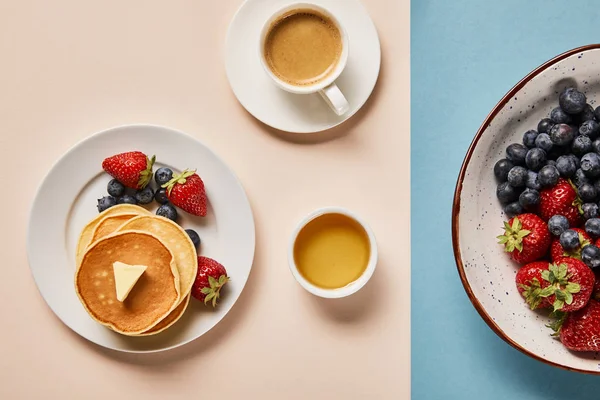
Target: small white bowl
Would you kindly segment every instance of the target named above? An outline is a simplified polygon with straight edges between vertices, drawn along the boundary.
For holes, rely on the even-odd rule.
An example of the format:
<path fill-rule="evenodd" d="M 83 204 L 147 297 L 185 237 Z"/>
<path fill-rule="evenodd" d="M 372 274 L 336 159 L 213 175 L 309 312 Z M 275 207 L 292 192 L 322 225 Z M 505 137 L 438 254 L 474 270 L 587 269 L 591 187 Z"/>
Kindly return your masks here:
<path fill-rule="evenodd" d="M 355 214 L 346 209 L 339 207 L 325 207 L 316 210 L 309 214 L 298 224 L 291 237 L 288 250 L 288 259 L 291 272 L 294 277 L 302 287 L 313 295 L 325 298 L 340 298 L 348 296 L 358 291 L 369 281 L 375 270 L 378 258 L 377 243 L 373 232 L 366 222 Z M 311 221 L 326 214 L 340 214 L 348 217 L 360 224 L 367 234 L 369 240 L 370 250 L 370 255 L 367 267 L 363 273 L 358 279 L 343 287 L 334 289 L 325 289 L 314 285 L 305 279 L 299 271 L 295 262 L 294 255 L 294 247 L 298 236 L 301 230 Z"/>

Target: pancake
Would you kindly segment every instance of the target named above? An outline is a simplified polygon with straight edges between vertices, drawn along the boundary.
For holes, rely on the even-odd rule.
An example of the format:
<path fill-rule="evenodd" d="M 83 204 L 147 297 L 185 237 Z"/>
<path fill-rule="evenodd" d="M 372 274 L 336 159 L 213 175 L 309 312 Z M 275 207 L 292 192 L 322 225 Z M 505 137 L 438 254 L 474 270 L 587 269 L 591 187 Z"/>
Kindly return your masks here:
<path fill-rule="evenodd" d="M 118 231 L 133 230 L 148 232 L 162 241 L 173 254 L 179 274 L 182 299 L 189 293 L 196 278 L 198 268 L 197 261 L 197 255 L 195 247 L 188 234 L 176 223 L 164 217 L 153 215 L 142 215 L 128 220 L 118 228 Z"/>
<path fill-rule="evenodd" d="M 131 219 L 138 216 L 138 214 L 125 213 L 119 214 L 107 216 L 100 220 L 93 232 L 92 239 L 92 244 L 98 240 L 103 237 L 107 236 L 112 233 L 117 231 L 118 228 L 126 222 Z"/>
<path fill-rule="evenodd" d="M 86 225 L 81 232 L 77 246 L 76 255 L 76 264 L 78 266 L 87 248 L 93 241 L 92 240 L 95 228 L 102 219 L 108 216 L 128 213 L 134 216 L 141 215 L 151 215 L 150 212 L 140 206 L 128 204 L 121 204 L 112 207 L 99 214 Z"/>
<path fill-rule="evenodd" d="M 173 255 L 161 240 L 146 232 L 138 231 L 122 231 L 107 236 L 90 245 L 85 253 L 75 276 L 75 285 L 77 293 L 86 310 L 94 320 L 109 327 L 115 331 L 127 335 L 136 335 L 152 328 L 165 318 L 181 301 L 179 278 Z M 132 265 L 146 265 L 147 269 L 133 288 L 124 302 L 117 301 L 112 264 L 117 261 Z"/>
<path fill-rule="evenodd" d="M 166 317 L 155 326 L 152 328 L 135 336 L 148 336 L 160 333 L 170 327 L 174 324 L 181 318 L 188 307 L 191 295 L 189 293 L 180 304 Z"/>

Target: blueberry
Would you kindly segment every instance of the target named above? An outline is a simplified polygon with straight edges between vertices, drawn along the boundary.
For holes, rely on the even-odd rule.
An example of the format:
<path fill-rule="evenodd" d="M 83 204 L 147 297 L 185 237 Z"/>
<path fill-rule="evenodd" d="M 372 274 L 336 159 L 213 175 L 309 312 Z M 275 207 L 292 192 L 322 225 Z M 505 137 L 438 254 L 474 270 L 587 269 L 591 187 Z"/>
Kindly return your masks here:
<path fill-rule="evenodd" d="M 599 209 L 598 204 L 594 203 L 586 203 L 581 206 L 582 208 L 584 219 L 587 220 L 593 218 L 597 218 L 599 214 L 598 213 Z"/>
<path fill-rule="evenodd" d="M 526 183 L 526 187 L 532 189 L 538 190 L 538 192 L 541 188 L 541 186 L 538 179 L 538 175 L 537 173 L 532 171 L 528 171 Z"/>
<path fill-rule="evenodd" d="M 157 209 L 156 214 L 157 215 L 167 218 L 175 222 L 177 221 L 178 215 L 177 211 L 175 207 L 169 203 L 166 203 L 162 205 Z"/>
<path fill-rule="evenodd" d="M 115 197 L 119 197 L 123 195 L 125 191 L 125 186 L 117 180 L 113 179 L 108 183 L 107 187 L 107 191 L 109 195 Z"/>
<path fill-rule="evenodd" d="M 140 204 L 148 204 L 152 202 L 154 197 L 154 193 L 153 189 L 149 186 L 145 186 L 147 187 L 143 189 L 138 191 L 135 195 L 136 201 Z"/>
<path fill-rule="evenodd" d="M 550 115 L 550 119 L 556 124 L 567 124 L 572 122 L 572 120 L 571 116 L 564 111 L 559 107 L 555 107 L 551 112 Z"/>
<path fill-rule="evenodd" d="M 563 146 L 569 145 L 573 141 L 574 137 L 574 130 L 569 125 L 565 124 L 558 124 L 553 126 L 550 132 L 550 137 L 554 145 Z"/>
<path fill-rule="evenodd" d="M 526 132 L 525 132 L 523 136 L 523 143 L 526 147 L 531 148 L 535 147 L 535 140 L 538 134 L 539 133 L 535 130 L 530 130 Z"/>
<path fill-rule="evenodd" d="M 127 194 L 126 194 L 119 198 L 118 197 L 117 203 L 120 204 L 137 204 L 137 201 L 135 197 Z"/>
<path fill-rule="evenodd" d="M 157 190 L 154 197 L 157 203 L 161 204 L 165 204 L 169 201 L 167 196 L 166 189 L 164 188 L 159 188 L 161 189 Z"/>
<path fill-rule="evenodd" d="M 578 130 L 580 135 L 584 135 L 589 137 L 593 140 L 597 138 L 600 133 L 600 124 L 594 120 L 588 120 L 583 122 L 580 126 Z"/>
<path fill-rule="evenodd" d="M 544 150 L 537 148 L 532 148 L 527 152 L 525 160 L 527 166 L 530 170 L 537 171 L 541 169 L 545 165 L 546 161 L 546 154 Z M 591 147 L 591 141 L 590 144 Z"/>
<path fill-rule="evenodd" d="M 198 249 L 201 241 L 199 236 L 196 231 L 195 231 L 191 229 L 185 229 L 186 232 L 192 241 L 197 250 Z"/>
<path fill-rule="evenodd" d="M 578 168 L 576 172 L 572 179 L 576 187 L 580 187 L 582 185 L 586 183 L 591 183 L 590 179 L 588 178 L 581 168 Z"/>
<path fill-rule="evenodd" d="M 600 176 L 600 156 L 595 153 L 586 153 L 581 159 L 581 168 L 586 175 L 587 176 L 592 178 Z"/>
<path fill-rule="evenodd" d="M 560 108 L 569 114 L 577 114 L 583 111 L 586 105 L 587 101 L 586 96 L 573 87 L 568 87 L 561 92 L 559 96 L 559 102 Z"/>
<path fill-rule="evenodd" d="M 117 202 L 115 198 L 111 196 L 105 196 L 99 199 L 98 198 L 98 202 L 97 207 L 99 212 L 102 212 L 113 206 L 114 206 L 118 203 Z"/>
<path fill-rule="evenodd" d="M 504 211 L 508 217 L 508 219 L 521 214 L 525 211 L 519 202 L 514 202 L 505 206 Z"/>
<path fill-rule="evenodd" d="M 555 160 L 547 160 L 546 163 L 546 165 L 556 166 L 556 164 L 557 164 Z"/>
<path fill-rule="evenodd" d="M 578 187 L 578 193 L 581 198 L 584 202 L 591 202 L 595 200 L 597 195 L 596 189 L 595 188 L 592 184 L 588 183 L 585 183 Z"/>
<path fill-rule="evenodd" d="M 595 116 L 595 117 L 599 122 L 600 120 L 600 106 L 596 108 L 594 112 Z"/>
<path fill-rule="evenodd" d="M 537 129 L 539 133 L 548 133 L 553 125 L 556 124 L 549 118 L 543 118 L 538 124 Z"/>
<path fill-rule="evenodd" d="M 527 188 L 520 194 L 519 198 L 519 202 L 522 207 L 527 210 L 530 210 L 536 207 L 539 203 L 540 199 L 540 193 L 536 190 Z"/>
<path fill-rule="evenodd" d="M 581 156 L 592 151 L 592 140 L 587 136 L 581 135 L 576 137 L 575 138 L 571 146 L 572 152 L 576 155 Z"/>
<path fill-rule="evenodd" d="M 501 203 L 509 203 L 517 200 L 519 196 L 519 192 L 514 188 L 507 182 L 503 182 L 498 185 L 496 193 L 498 198 Z"/>
<path fill-rule="evenodd" d="M 506 181 L 508 176 L 508 172 L 514 167 L 514 164 L 510 161 L 506 159 L 501 159 L 495 164 L 494 169 L 494 174 L 496 178 L 499 182 L 504 182 Z"/>
<path fill-rule="evenodd" d="M 569 228 L 569 224 L 568 220 L 565 216 L 561 215 L 554 215 L 549 219 L 548 224 L 548 228 L 551 234 L 555 236 L 559 236 L 565 231 Z"/>
<path fill-rule="evenodd" d="M 561 234 L 559 240 L 562 247 L 566 250 L 572 250 L 576 248 L 580 245 L 579 234 L 575 231 L 571 229 L 568 229 Z"/>
<path fill-rule="evenodd" d="M 158 185 L 162 185 L 165 184 L 171 180 L 173 176 L 173 172 L 170 168 L 164 167 L 158 169 L 155 173 L 155 180 Z"/>
<path fill-rule="evenodd" d="M 594 110 L 592 106 L 588 104 L 586 104 L 581 112 L 574 116 L 575 121 L 580 124 L 587 121 L 591 121 L 595 119 L 595 117 Z"/>
<path fill-rule="evenodd" d="M 572 158 L 577 168 L 580 168 L 580 158 L 576 156 L 573 154 L 567 154 L 568 157 Z"/>
<path fill-rule="evenodd" d="M 540 184 L 544 187 L 553 186 L 558 182 L 559 177 L 559 173 L 556 167 L 547 165 L 540 170 L 538 174 L 538 180 Z"/>
<path fill-rule="evenodd" d="M 581 256 L 582 261 L 589 267 L 593 269 L 599 267 L 600 267 L 600 248 L 594 245 L 587 245 L 582 249 Z"/>
<path fill-rule="evenodd" d="M 593 184 L 597 194 L 600 194 L 600 179 L 598 179 L 594 181 Z"/>
<path fill-rule="evenodd" d="M 600 154 L 600 138 L 595 140 L 592 143 L 592 151 L 598 154 Z"/>
<path fill-rule="evenodd" d="M 537 147 L 547 152 L 548 152 L 552 149 L 553 145 L 552 141 L 550 137 L 547 133 L 540 133 L 536 138 L 535 143 L 536 147 Z"/>
<path fill-rule="evenodd" d="M 527 169 L 523 167 L 519 166 L 515 166 L 509 171 L 507 179 L 509 184 L 513 187 L 516 188 L 520 187 L 524 187 L 527 179 Z"/>
<path fill-rule="evenodd" d="M 525 157 L 527 153 L 528 149 L 524 145 L 517 143 L 513 143 L 507 147 L 506 151 L 508 159 L 514 163 L 512 164 L 519 165 L 525 165 Z"/>
<path fill-rule="evenodd" d="M 567 178 L 572 177 L 575 173 L 577 169 L 575 162 L 572 157 L 568 156 L 560 156 L 556 161 L 556 167 L 562 177 Z"/>
<path fill-rule="evenodd" d="M 596 238 L 600 237 L 600 218 L 591 218 L 586 221 L 585 226 L 585 231 L 591 236 L 595 238 Z"/>

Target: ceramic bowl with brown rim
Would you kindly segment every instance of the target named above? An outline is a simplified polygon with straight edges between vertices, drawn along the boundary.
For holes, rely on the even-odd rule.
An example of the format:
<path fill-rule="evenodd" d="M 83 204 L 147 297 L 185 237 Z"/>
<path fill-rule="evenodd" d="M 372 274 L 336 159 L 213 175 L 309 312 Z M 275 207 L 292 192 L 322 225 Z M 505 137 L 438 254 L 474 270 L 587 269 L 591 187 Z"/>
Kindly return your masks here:
<path fill-rule="evenodd" d="M 532 71 L 508 92 L 494 108 L 480 127 L 467 153 L 458 178 L 453 205 L 453 245 L 459 274 L 465 289 L 475 308 L 494 332 L 508 343 L 525 354 L 551 365 L 582 372 L 600 374 L 600 355 L 596 353 L 578 353 L 567 350 L 560 342 L 551 336 L 552 331 L 545 326 L 549 321 L 546 312 L 534 312 L 529 309 L 517 291 L 514 278 L 518 268 L 497 242 L 496 236 L 502 233 L 503 222 L 507 219 L 496 197 L 496 182 L 493 172 L 493 165 L 500 159 L 505 157 L 505 148 L 512 143 L 522 143 L 523 132 L 535 128 L 542 118 L 548 117 L 551 110 L 558 105 L 558 92 L 567 86 L 574 86 L 585 93 L 589 103 L 595 107 L 600 105 L 600 44 L 574 49 L 558 56 Z"/>

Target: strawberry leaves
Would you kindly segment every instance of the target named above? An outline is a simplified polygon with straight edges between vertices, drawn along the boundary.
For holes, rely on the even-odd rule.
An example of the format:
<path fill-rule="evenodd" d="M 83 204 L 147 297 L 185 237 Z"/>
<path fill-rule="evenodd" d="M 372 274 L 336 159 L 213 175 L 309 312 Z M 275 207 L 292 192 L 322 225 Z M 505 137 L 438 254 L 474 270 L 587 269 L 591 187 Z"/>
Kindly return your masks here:
<path fill-rule="evenodd" d="M 554 337 L 558 337 L 560 335 L 560 331 L 568 315 L 568 313 L 561 311 L 552 311 L 549 316 L 553 319 L 549 324 L 545 325 L 547 327 L 553 330 L 553 332 L 552 336 Z"/>
<path fill-rule="evenodd" d="M 504 222 L 504 228 L 505 232 L 504 235 L 497 236 L 498 242 L 500 244 L 505 244 L 505 252 L 513 252 L 515 249 L 522 253 L 523 249 L 523 239 L 532 232 L 522 228 L 522 224 L 516 216 L 512 223 L 512 227 L 508 222 Z"/>
<path fill-rule="evenodd" d="M 541 276 L 545 281 L 549 282 L 550 286 L 546 287 L 544 293 L 540 293 L 541 297 L 548 297 L 555 294 L 555 299 L 553 306 L 554 311 L 561 310 L 565 304 L 571 305 L 573 301 L 573 294 L 579 293 L 581 289 L 580 285 L 577 283 L 567 281 L 572 276 L 568 272 L 567 264 L 561 264 L 557 266 L 556 264 L 550 264 L 548 270 L 542 271 Z"/>
<path fill-rule="evenodd" d="M 220 289 L 231 279 L 226 275 L 221 275 L 218 280 L 211 276 L 208 276 L 208 280 L 210 287 L 205 287 L 201 289 L 201 293 L 205 294 L 204 303 L 206 305 L 210 302 L 213 307 L 216 307 L 218 298 L 220 297 Z"/>
<path fill-rule="evenodd" d="M 173 177 L 170 181 L 166 183 L 161 186 L 162 188 L 166 188 L 169 195 L 170 195 L 173 188 L 176 184 L 184 185 L 189 177 L 195 174 L 197 170 L 190 170 L 186 169 L 180 174 Z"/>
<path fill-rule="evenodd" d="M 146 157 L 146 169 L 140 172 L 139 176 L 138 185 L 140 189 L 144 189 L 149 183 L 151 180 L 153 176 L 153 166 L 155 162 L 156 158 L 154 154 L 151 158 Z"/>

